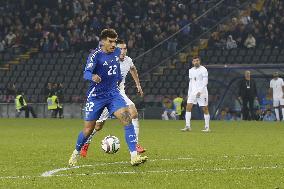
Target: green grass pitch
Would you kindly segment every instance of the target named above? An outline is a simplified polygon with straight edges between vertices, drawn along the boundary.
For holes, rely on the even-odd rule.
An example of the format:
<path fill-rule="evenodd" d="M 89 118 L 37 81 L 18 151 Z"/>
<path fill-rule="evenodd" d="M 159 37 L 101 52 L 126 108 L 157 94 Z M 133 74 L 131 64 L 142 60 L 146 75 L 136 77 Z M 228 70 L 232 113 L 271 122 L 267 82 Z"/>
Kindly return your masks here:
<path fill-rule="evenodd" d="M 202 133 L 203 121 L 192 121 L 192 132 L 181 132 L 180 130 L 184 125 L 184 121 L 169 121 L 147 120 L 140 122 L 140 142 L 148 151 L 144 154 L 149 156 L 149 161 L 140 166 L 132 167 L 129 161 L 129 154 L 124 139 L 124 131 L 116 119 L 108 121 L 103 130 L 96 135 L 90 147 L 88 157 L 80 160 L 77 168 L 58 171 L 48 177 L 41 176 L 44 172 L 66 167 L 70 155 L 74 147 L 78 132 L 82 129 L 82 120 L 66 119 L 62 120 L 40 119 L 0 119 L 0 188 L 119 188 L 141 188 L 145 189 L 160 188 L 182 188 L 284 188 L 284 123 L 248 122 L 225 122 L 211 121 L 212 133 Z M 100 142 L 108 133 L 117 136 L 121 142 L 121 149 L 114 155 L 104 153 L 100 146 Z"/>

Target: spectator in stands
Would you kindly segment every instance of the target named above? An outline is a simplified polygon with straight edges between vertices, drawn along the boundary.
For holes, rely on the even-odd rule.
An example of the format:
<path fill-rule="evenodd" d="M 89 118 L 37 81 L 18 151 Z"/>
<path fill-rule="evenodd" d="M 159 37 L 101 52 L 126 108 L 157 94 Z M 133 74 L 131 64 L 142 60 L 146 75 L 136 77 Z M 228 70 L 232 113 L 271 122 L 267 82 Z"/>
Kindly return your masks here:
<path fill-rule="evenodd" d="M 264 112 L 260 109 L 259 109 L 257 110 L 256 111 L 256 117 L 255 117 L 257 121 L 262 121 L 264 116 Z"/>
<path fill-rule="evenodd" d="M 5 48 L 5 42 L 0 35 L 0 52 L 3 52 Z"/>
<path fill-rule="evenodd" d="M 163 114 L 162 115 L 162 120 L 169 120 L 169 115 L 171 119 L 176 120 L 176 113 L 174 109 L 173 103 L 171 99 L 169 97 L 165 96 L 163 99 L 162 103 L 164 110 Z"/>
<path fill-rule="evenodd" d="M 226 48 L 229 49 L 237 48 L 237 44 L 235 40 L 233 39 L 232 35 L 229 35 L 227 38 L 226 44 Z"/>
<path fill-rule="evenodd" d="M 265 114 L 263 118 L 263 121 L 275 121 L 276 119 L 275 115 L 274 115 L 270 109 L 268 109 Z"/>
<path fill-rule="evenodd" d="M 240 121 L 241 119 L 240 115 L 238 115 L 240 114 L 236 112 L 232 112 L 231 115 L 231 119 L 229 120 L 234 121 Z"/>
<path fill-rule="evenodd" d="M 225 109 L 221 110 L 220 114 L 217 116 L 217 120 L 224 120 L 228 121 L 232 119 L 232 117 L 229 111 L 229 108 L 223 108 Z"/>
<path fill-rule="evenodd" d="M 9 83 L 7 86 L 7 87 L 6 91 L 7 95 L 16 95 L 16 91 L 17 93 L 16 87 L 14 83 Z"/>
<path fill-rule="evenodd" d="M 255 119 L 254 106 L 254 101 L 256 97 L 257 99 L 257 90 L 255 81 L 251 78 L 251 74 L 249 70 L 245 71 L 245 78 L 240 81 L 239 86 L 239 100 L 242 100 L 243 104 L 242 105 L 242 111 L 243 119 L 246 120 L 251 120 Z M 247 105 L 249 102 L 249 110 Z"/>
<path fill-rule="evenodd" d="M 47 98 L 50 94 L 51 93 L 53 92 L 53 84 L 49 82 L 48 84 L 47 82 L 47 85 L 45 89 L 44 94 L 46 97 Z"/>
<path fill-rule="evenodd" d="M 37 118 L 37 116 L 34 111 L 33 107 L 27 104 L 25 99 L 24 97 L 24 93 L 20 90 L 18 90 L 17 93 L 17 95 L 15 99 L 15 104 L 16 110 L 17 112 L 16 117 L 20 117 L 19 116 L 22 111 L 25 111 L 25 118 L 29 118 L 29 113 L 31 113 L 33 117 L 33 118 Z"/>
<path fill-rule="evenodd" d="M 248 35 L 248 36 L 245 41 L 244 44 L 245 47 L 248 48 L 255 48 L 256 44 L 256 41 L 253 35 L 251 33 L 249 34 Z"/>
<path fill-rule="evenodd" d="M 69 49 L 69 44 L 68 43 L 63 36 L 59 35 L 59 39 L 58 48 L 57 46 L 58 51 L 68 51 Z"/>
<path fill-rule="evenodd" d="M 16 36 L 11 29 L 7 35 L 6 35 L 5 39 L 7 46 L 12 47 L 10 46 L 14 45 L 16 37 Z"/>

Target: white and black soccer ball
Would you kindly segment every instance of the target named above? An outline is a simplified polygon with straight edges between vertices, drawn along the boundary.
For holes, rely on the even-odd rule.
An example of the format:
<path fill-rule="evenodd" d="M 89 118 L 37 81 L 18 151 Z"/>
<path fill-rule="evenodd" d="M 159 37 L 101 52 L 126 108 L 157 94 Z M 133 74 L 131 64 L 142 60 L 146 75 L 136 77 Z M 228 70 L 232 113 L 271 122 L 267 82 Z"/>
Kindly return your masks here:
<path fill-rule="evenodd" d="M 120 142 L 118 138 L 114 136 L 109 135 L 107 136 L 102 140 L 101 145 L 101 146 L 104 151 L 105 152 L 111 154 L 115 153 L 119 150 L 120 146 Z"/>

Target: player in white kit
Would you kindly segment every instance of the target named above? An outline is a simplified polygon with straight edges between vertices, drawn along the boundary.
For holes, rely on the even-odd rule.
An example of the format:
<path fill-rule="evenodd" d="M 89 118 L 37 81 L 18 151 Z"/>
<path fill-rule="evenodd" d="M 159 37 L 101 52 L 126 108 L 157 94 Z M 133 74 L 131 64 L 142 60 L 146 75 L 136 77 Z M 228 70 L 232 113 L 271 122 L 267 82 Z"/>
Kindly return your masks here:
<path fill-rule="evenodd" d="M 279 108 L 281 109 L 282 113 L 282 119 L 284 122 L 284 83 L 282 78 L 279 78 L 279 74 L 280 73 L 276 72 L 273 74 L 273 78 L 270 82 L 270 88 L 269 90 L 270 96 L 273 96 L 273 105 L 275 112 L 277 121 L 280 121 Z"/>
<path fill-rule="evenodd" d="M 186 124 L 185 128 L 181 129 L 183 131 L 190 131 L 191 129 L 191 113 L 193 105 L 198 103 L 199 106 L 202 107 L 204 113 L 205 125 L 203 132 L 208 132 L 210 131 L 209 124 L 210 117 L 208 107 L 208 92 L 207 88 L 208 80 L 208 73 L 206 68 L 200 64 L 200 58 L 198 57 L 194 57 L 192 61 L 193 66 L 189 71 L 189 80 L 188 97 L 186 109 L 186 114 L 185 116 L 186 120 Z"/>
<path fill-rule="evenodd" d="M 141 97 L 143 96 L 143 91 L 141 87 L 138 75 L 138 73 L 134 64 L 133 63 L 132 59 L 130 57 L 126 56 L 127 52 L 127 47 L 125 42 L 121 40 L 117 40 L 117 47 L 121 49 L 121 53 L 119 59 L 120 67 L 122 78 L 122 80 L 119 86 L 120 93 L 123 97 L 126 102 L 127 106 L 128 104 L 130 115 L 131 113 L 132 123 L 133 123 L 136 136 L 137 144 L 136 149 L 138 153 L 142 153 L 146 151 L 142 146 L 138 144 L 139 127 L 138 114 L 137 110 L 134 103 L 128 98 L 125 92 L 125 82 L 127 74 L 130 72 L 135 82 L 137 90 Z M 86 157 L 88 148 L 95 133 L 102 129 L 105 122 L 108 118 L 109 117 L 109 113 L 107 108 L 105 108 L 100 117 L 99 120 L 97 120 L 95 128 L 93 132 L 90 136 L 87 141 L 84 145 L 81 150 L 81 155 L 82 157 Z"/>

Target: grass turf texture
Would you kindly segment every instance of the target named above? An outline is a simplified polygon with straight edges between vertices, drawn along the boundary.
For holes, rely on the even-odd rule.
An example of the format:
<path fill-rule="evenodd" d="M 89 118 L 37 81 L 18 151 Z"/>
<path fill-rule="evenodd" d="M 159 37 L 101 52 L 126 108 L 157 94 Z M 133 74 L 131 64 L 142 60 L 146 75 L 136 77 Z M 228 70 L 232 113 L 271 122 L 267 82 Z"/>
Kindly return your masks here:
<path fill-rule="evenodd" d="M 61 171 L 54 174 L 60 176 L 40 177 L 43 172 L 67 166 L 68 159 L 74 147 L 78 132 L 82 129 L 82 120 L 21 119 L 0 119 L 0 188 L 284 188 L 284 155 L 283 151 L 284 141 L 284 123 L 250 122 L 225 122 L 211 121 L 212 133 L 202 133 L 203 121 L 193 121 L 192 132 L 181 132 L 180 130 L 184 125 L 184 121 L 157 121 L 153 120 L 141 121 L 140 134 L 141 144 L 149 150 L 145 154 L 149 156 L 149 162 L 137 167 L 132 167 L 129 162 L 129 155 L 124 139 L 124 133 L 123 129 L 116 120 L 107 121 L 104 129 L 96 135 L 89 149 L 88 157 L 80 160 L 78 165 L 91 165 L 76 169 Z M 121 149 L 115 155 L 105 154 L 100 147 L 100 142 L 108 133 L 117 136 L 121 142 Z M 29 176 L 26 178 L 6 178 L 9 176 Z M 119 162 L 115 164 L 102 165 L 102 163 L 112 163 Z"/>

